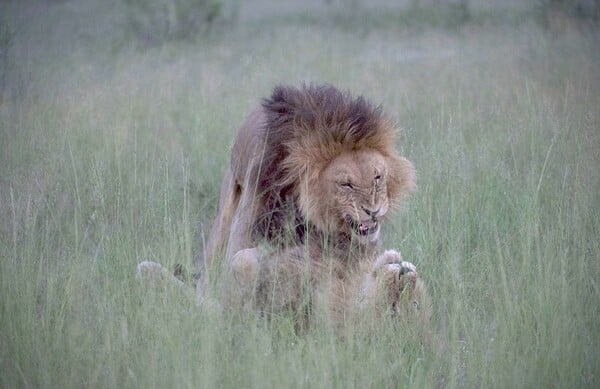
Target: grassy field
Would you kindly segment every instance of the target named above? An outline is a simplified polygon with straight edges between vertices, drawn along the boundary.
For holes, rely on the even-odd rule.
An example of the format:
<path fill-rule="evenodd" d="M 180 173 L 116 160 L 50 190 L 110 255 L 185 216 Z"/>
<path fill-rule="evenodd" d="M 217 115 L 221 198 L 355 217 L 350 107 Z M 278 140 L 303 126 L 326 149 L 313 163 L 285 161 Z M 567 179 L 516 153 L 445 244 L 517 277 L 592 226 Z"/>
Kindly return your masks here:
<path fill-rule="evenodd" d="M 458 26 L 444 26 L 436 22 L 404 25 L 407 16 L 399 11 L 342 12 L 330 4 L 321 17 L 301 10 L 243 17 L 197 39 L 146 46 L 137 44 L 118 20 L 118 3 L 97 1 L 9 2 L 1 4 L 0 124 L 0 387 L 308 387 L 551 387 L 600 387 L 600 33 L 588 25 L 568 23 L 558 30 L 542 28 L 524 9 L 486 10 Z M 400 148 L 417 167 L 419 190 L 384 229 L 384 248 L 397 248 L 417 266 L 434 299 L 434 326 L 446 344 L 442 352 L 423 344 L 407 329 L 385 321 L 375 334 L 350 329 L 343 339 L 318 326 L 297 337 L 285 317 L 267 325 L 256 318 L 237 318 L 199 310 L 177 291 L 147 288 L 134 282 L 135 265 L 142 259 L 196 266 L 218 197 L 219 182 L 237 127 L 249 110 L 278 83 L 305 82 L 329 82 L 380 103 L 403 130 Z"/>

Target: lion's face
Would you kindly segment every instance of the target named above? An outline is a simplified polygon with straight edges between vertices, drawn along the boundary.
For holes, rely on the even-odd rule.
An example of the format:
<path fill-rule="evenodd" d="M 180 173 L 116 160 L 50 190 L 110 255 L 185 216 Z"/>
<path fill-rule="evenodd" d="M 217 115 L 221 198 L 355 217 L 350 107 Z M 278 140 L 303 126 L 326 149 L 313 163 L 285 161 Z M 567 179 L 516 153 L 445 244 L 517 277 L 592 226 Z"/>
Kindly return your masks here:
<path fill-rule="evenodd" d="M 370 149 L 364 149 L 355 151 L 344 152 L 332 161 L 321 173 L 318 180 L 318 189 L 314 194 L 314 201 L 309 220 L 317 219 L 323 222 L 325 228 L 328 232 L 345 233 L 352 236 L 363 244 L 378 240 L 381 221 L 388 211 L 390 204 L 388 188 L 389 168 L 385 157 L 377 151 Z"/>

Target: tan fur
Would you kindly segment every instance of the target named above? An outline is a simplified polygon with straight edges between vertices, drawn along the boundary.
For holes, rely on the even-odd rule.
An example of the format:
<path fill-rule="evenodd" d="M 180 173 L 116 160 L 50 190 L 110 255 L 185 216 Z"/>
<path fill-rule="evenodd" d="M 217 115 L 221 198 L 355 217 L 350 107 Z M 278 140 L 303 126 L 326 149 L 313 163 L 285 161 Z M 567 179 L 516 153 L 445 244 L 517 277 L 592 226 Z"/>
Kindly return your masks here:
<path fill-rule="evenodd" d="M 423 285 L 413 265 L 403 261 L 399 253 L 390 249 L 378 255 L 379 230 L 385 215 L 416 187 L 413 165 L 394 150 L 394 128 L 377 107 L 373 107 L 361 97 L 355 98 L 328 85 L 298 87 L 280 86 L 246 119 L 236 138 L 222 184 L 218 211 L 205 252 L 207 271 L 223 267 L 222 284 L 228 303 L 251 307 L 267 314 L 289 310 L 297 315 L 300 323 L 311 313 L 321 313 L 339 326 L 354 312 L 371 312 L 375 316 L 387 313 L 404 316 L 409 312 L 428 312 Z M 204 293 L 205 287 L 198 285 L 199 294 Z"/>

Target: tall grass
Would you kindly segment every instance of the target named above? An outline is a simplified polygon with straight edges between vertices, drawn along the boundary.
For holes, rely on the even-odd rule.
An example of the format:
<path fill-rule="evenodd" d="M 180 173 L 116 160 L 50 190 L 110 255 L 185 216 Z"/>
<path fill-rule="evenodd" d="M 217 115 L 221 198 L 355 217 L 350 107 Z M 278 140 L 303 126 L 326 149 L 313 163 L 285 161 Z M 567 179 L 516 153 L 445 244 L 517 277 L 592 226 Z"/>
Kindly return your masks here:
<path fill-rule="evenodd" d="M 61 44 L 43 48 L 41 57 L 29 57 L 45 21 L 39 16 L 41 25 L 18 31 L 11 52 L 10 85 L 0 107 L 0 387 L 433 387 L 597 387 L 599 383 L 600 299 L 600 213 L 599 48 L 597 31 L 583 28 L 550 35 L 533 24 L 481 26 L 471 24 L 449 34 L 435 29 L 413 33 L 394 27 L 361 29 L 359 33 L 331 24 L 305 26 L 301 20 L 284 25 L 268 18 L 241 25 L 213 42 L 171 44 L 145 51 L 123 48 L 109 56 L 93 52 L 77 34 L 61 36 L 77 48 L 66 54 Z M 421 343 L 410 330 L 384 320 L 375 334 L 351 328 L 342 338 L 317 325 L 299 337 L 285 316 L 270 323 L 200 310 L 177 290 L 149 288 L 134 282 L 135 263 L 145 258 L 171 265 L 180 262 L 191 268 L 200 259 L 204 236 L 215 211 L 220 178 L 235 131 L 245 114 L 278 82 L 298 83 L 302 81 L 328 81 L 380 102 L 404 129 L 400 146 L 417 167 L 419 189 L 402 212 L 393 216 L 384 230 L 384 247 L 401 249 L 405 258 L 416 264 L 434 299 L 434 325 L 442 342 L 441 350 Z"/>

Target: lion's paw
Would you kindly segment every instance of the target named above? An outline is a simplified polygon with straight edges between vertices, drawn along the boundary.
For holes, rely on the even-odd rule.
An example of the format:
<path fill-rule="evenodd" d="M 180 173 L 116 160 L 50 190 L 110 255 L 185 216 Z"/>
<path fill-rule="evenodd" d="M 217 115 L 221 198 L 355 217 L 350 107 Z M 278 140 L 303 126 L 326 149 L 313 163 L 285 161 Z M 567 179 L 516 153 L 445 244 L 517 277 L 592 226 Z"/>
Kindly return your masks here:
<path fill-rule="evenodd" d="M 390 263 L 386 265 L 386 271 L 394 273 L 400 275 L 400 276 L 406 274 L 411 273 L 415 273 L 416 275 L 416 267 L 413 263 L 405 261 L 403 261 L 399 263 Z"/>
<path fill-rule="evenodd" d="M 255 281 L 258 276 L 259 262 L 261 255 L 260 251 L 256 248 L 251 248 L 238 251 L 233 257 L 231 261 L 231 269 L 235 279 L 243 287 L 253 286 Z"/>
<path fill-rule="evenodd" d="M 394 250 L 387 250 L 377 258 L 372 274 L 376 285 L 376 299 L 390 308 L 393 315 L 398 315 L 404 306 L 419 309 L 419 283 L 416 266 L 413 263 L 403 260 L 401 254 Z"/>
<path fill-rule="evenodd" d="M 141 261 L 136 268 L 136 280 L 139 282 L 147 282 L 151 284 L 158 285 L 172 284 L 181 287 L 186 285 L 180 280 L 172 275 L 168 270 L 158 263 L 150 261 Z"/>
<path fill-rule="evenodd" d="M 397 251 L 393 250 L 387 250 L 379 256 L 375 262 L 374 268 L 373 270 L 375 274 L 382 272 L 391 272 L 400 275 L 411 273 L 417 273 L 416 266 L 412 263 L 407 261 L 403 261 L 401 254 Z"/>
<path fill-rule="evenodd" d="M 391 287 L 392 291 L 398 290 L 401 292 L 417 278 L 416 266 L 410 262 L 403 261 L 400 263 L 392 263 L 383 265 L 376 273 L 375 276 L 379 284 L 385 288 Z"/>

